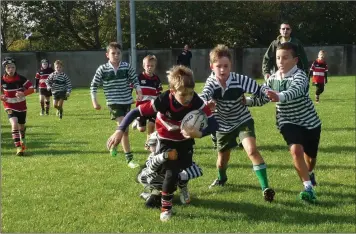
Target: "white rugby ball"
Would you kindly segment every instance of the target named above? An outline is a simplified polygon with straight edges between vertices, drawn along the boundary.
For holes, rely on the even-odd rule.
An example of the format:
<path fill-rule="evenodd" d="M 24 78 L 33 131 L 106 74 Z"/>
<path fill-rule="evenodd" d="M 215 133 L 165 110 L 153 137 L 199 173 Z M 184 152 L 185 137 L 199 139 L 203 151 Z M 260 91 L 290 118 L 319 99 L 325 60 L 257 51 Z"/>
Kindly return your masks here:
<path fill-rule="evenodd" d="M 181 122 L 181 129 L 183 129 L 186 127 L 193 127 L 200 130 L 200 131 L 204 129 L 208 126 L 208 119 L 206 115 L 203 111 L 199 110 L 194 110 L 185 115 Z"/>

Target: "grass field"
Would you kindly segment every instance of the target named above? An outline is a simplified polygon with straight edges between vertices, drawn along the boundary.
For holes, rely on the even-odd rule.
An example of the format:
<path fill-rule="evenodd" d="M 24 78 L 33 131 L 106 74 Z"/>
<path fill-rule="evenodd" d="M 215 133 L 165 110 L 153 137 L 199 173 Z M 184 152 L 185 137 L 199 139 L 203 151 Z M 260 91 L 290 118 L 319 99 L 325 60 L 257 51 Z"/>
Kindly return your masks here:
<path fill-rule="evenodd" d="M 34 232 L 38 233 L 91 232 L 171 232 L 175 233 L 182 232 L 322 232 L 355 232 L 355 77 L 331 77 L 320 103 L 316 107 L 323 124 L 316 174 L 319 185 L 316 189 L 319 201 L 319 205 L 306 205 L 297 200 L 297 196 L 302 187 L 294 169 L 284 141 L 275 126 L 275 104 L 250 109 L 255 120 L 258 146 L 267 164 L 270 184 L 276 191 L 275 201 L 271 203 L 264 202 L 257 179 L 245 152 L 239 149 L 233 151 L 228 172 L 229 180 L 227 186 L 209 191 L 208 186 L 216 177 L 216 154 L 208 137 L 196 141 L 195 160 L 204 170 L 204 176 L 190 182 L 192 204 L 188 206 L 179 205 L 178 195 L 174 200 L 175 215 L 169 223 L 162 223 L 159 219 L 159 211 L 146 209 L 139 197 L 142 187 L 134 181 L 137 170 L 127 168 L 122 154 L 115 158 L 110 156 L 105 146 L 106 141 L 115 129 L 115 123 L 109 119 L 108 108 L 96 112 L 92 107 L 88 89 L 76 89 L 64 106 L 64 116 L 62 120 L 58 120 L 52 107 L 50 116 L 39 116 L 40 111 L 37 93 L 28 97 L 27 137 L 28 147 L 28 157 L 16 157 L 7 116 L 1 107 L 1 164 L 2 174 L 1 189 L 2 201 L 1 232 Z M 133 151 L 137 160 L 143 165 L 148 154 L 143 148 L 144 144 L 145 134 L 131 131 L 130 137 Z M 105 105 L 102 90 L 100 90 L 100 104 Z M 201 91 L 203 85 L 198 83 L 197 92 Z M 315 87 L 310 92 L 314 96 Z"/>

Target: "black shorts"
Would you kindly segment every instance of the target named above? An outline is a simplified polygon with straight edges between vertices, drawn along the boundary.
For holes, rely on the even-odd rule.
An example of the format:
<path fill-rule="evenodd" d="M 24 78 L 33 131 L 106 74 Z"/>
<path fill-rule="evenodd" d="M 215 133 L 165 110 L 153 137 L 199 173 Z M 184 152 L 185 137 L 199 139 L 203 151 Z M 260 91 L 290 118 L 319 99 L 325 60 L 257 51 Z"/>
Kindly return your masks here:
<path fill-rule="evenodd" d="M 167 166 L 169 167 L 173 167 L 178 170 L 182 170 L 192 165 L 193 150 L 194 140 L 192 139 L 187 139 L 189 140 L 175 142 L 175 141 L 164 140 L 160 139 L 158 142 L 157 149 L 157 153 L 161 153 L 169 151 L 173 149 L 177 150 L 178 155 L 178 159 L 176 160 L 167 160 L 163 165 L 163 171 Z"/>
<path fill-rule="evenodd" d="M 119 117 L 123 117 L 127 115 L 130 110 L 131 106 L 130 104 L 110 104 L 109 106 L 108 104 L 109 111 L 110 109 L 110 114 L 111 120 L 115 120 Z"/>
<path fill-rule="evenodd" d="M 60 92 L 53 93 L 53 96 L 54 100 L 62 100 L 60 99 L 64 100 L 67 100 L 66 91 L 58 91 Z"/>
<path fill-rule="evenodd" d="M 144 127 L 146 126 L 147 120 L 152 123 L 155 123 L 156 117 L 157 116 L 152 116 L 148 117 L 144 116 L 139 117 L 137 118 L 138 122 L 138 126 L 140 127 Z"/>
<path fill-rule="evenodd" d="M 42 95 L 46 97 L 48 97 L 52 96 L 52 92 L 51 91 L 46 89 L 47 88 L 40 88 L 39 91 L 40 95 Z"/>
<path fill-rule="evenodd" d="M 312 158 L 316 158 L 317 156 L 321 132 L 321 126 L 319 126 L 313 129 L 308 129 L 304 127 L 292 124 L 287 124 L 283 125 L 280 131 L 284 138 L 284 139 L 289 147 L 293 144 L 299 144 L 303 146 L 305 154 Z"/>
<path fill-rule="evenodd" d="M 9 119 L 15 117 L 18 119 L 18 123 L 21 124 L 25 124 L 26 122 L 26 116 L 27 112 L 25 111 L 21 112 L 12 110 L 11 109 L 7 109 L 6 111 L 8 115 L 8 117 Z"/>

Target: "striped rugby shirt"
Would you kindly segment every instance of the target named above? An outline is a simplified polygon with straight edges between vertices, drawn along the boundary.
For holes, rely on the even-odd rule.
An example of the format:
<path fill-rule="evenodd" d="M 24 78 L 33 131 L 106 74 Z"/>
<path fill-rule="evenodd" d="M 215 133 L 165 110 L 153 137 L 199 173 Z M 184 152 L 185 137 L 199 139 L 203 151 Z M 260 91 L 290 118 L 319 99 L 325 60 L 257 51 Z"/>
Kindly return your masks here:
<path fill-rule="evenodd" d="M 49 75 L 55 71 L 50 67 L 45 68 L 47 69 L 43 69 L 42 66 L 38 72 L 37 72 L 35 76 L 36 82 L 35 88 L 43 89 L 47 89 L 46 81 Z"/>
<path fill-rule="evenodd" d="M 132 95 L 132 90 L 129 85 L 132 83 L 136 90 L 140 89 L 138 79 L 134 69 L 133 69 L 129 63 L 125 62 L 120 62 L 118 69 L 116 71 L 110 62 L 107 63 L 102 65 L 97 69 L 91 84 L 90 90 L 92 99 L 96 99 L 97 90 L 100 85 L 102 85 L 105 96 L 106 97 L 107 105 L 116 104 L 132 104 L 133 100 Z"/>
<path fill-rule="evenodd" d="M 72 89 L 71 81 L 70 80 L 68 76 L 63 72 L 59 72 L 55 71 L 49 75 L 46 81 L 47 89 L 51 89 L 52 93 L 54 94 L 59 92 L 63 92 L 70 93 Z"/>
<path fill-rule="evenodd" d="M 5 110 L 12 110 L 20 112 L 24 112 L 27 110 L 26 99 L 25 97 L 17 97 L 16 94 L 18 92 L 23 92 L 28 89 L 33 88 L 33 87 L 32 83 L 23 76 L 16 73 L 15 73 L 13 77 L 11 77 L 5 74 L 1 77 L 1 94 L 2 94 L 6 97 L 6 101 L 3 101 L 3 103 Z"/>
<path fill-rule="evenodd" d="M 148 158 L 146 162 L 146 166 L 140 173 L 137 178 L 140 183 L 144 185 L 150 185 L 156 188 L 160 188 L 162 187 L 165 175 L 165 171 L 162 171 L 162 164 L 168 160 L 164 158 L 164 154 L 162 153 L 159 154 L 151 153 Z M 193 179 L 199 177 L 203 175 L 202 169 L 194 162 L 193 162 L 191 166 L 182 171 L 187 174 L 187 176 L 188 180 Z"/>
<path fill-rule="evenodd" d="M 313 103 L 309 96 L 309 80 L 304 71 L 295 66 L 287 73 L 286 73 L 284 78 L 281 78 L 280 73 L 278 72 L 272 75 L 261 88 L 259 96 L 252 97 L 247 99 L 247 105 L 252 106 L 260 106 L 270 101 L 265 94 L 266 90 L 271 89 L 280 93 L 279 94 L 280 102 L 276 102 L 276 117 L 278 130 L 285 124 L 293 124 L 302 126 L 308 129 L 312 129 L 321 125 L 321 122 L 318 116 Z"/>
<path fill-rule="evenodd" d="M 310 69 L 311 72 L 312 70 L 313 77 L 312 82 L 314 83 L 325 84 L 327 80 L 325 78 L 328 71 L 328 67 L 326 62 L 318 59 L 314 61 Z"/>
<path fill-rule="evenodd" d="M 213 71 L 208 78 L 206 82 L 202 92 L 200 96 L 206 103 L 212 99 L 216 101 L 216 111 L 213 113 L 219 125 L 218 132 L 231 132 L 242 124 L 251 119 L 252 119 L 250 112 L 246 106 L 242 104 L 243 94 L 246 93 L 250 93 L 255 94 L 259 93 L 260 87 L 257 82 L 250 78 L 246 76 L 231 72 L 229 77 L 226 82 L 226 89 L 223 88 L 220 83 L 216 78 Z"/>

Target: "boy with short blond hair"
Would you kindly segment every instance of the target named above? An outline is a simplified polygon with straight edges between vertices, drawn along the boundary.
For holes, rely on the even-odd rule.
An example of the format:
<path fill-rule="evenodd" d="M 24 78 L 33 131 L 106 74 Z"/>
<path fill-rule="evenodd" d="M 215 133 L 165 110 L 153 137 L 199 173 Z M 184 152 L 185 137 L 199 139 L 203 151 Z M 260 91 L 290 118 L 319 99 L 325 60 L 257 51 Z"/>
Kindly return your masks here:
<path fill-rule="evenodd" d="M 304 186 L 304 190 L 299 194 L 300 199 L 308 202 L 315 203 L 316 197 L 313 186 L 316 186 L 315 176 L 313 170 L 315 166 L 321 131 L 321 123 L 314 106 L 309 96 L 309 81 L 304 72 L 297 67 L 298 59 L 295 45 L 287 42 L 278 46 L 276 53 L 276 63 L 278 66 L 278 71 L 270 77 L 262 87 L 259 95 L 255 97 L 247 98 L 245 103 L 250 106 L 260 106 L 271 101 L 276 103 L 276 114 L 277 126 L 288 146 L 293 159 L 294 166 Z"/>
<path fill-rule="evenodd" d="M 194 91 L 195 85 L 194 78 L 192 70 L 184 66 L 173 66 L 168 72 L 169 89 L 158 96 L 157 98 L 139 106 L 128 114 L 114 133 L 108 140 L 108 147 L 114 146 L 120 143 L 123 133 L 134 119 L 139 116 L 151 116 L 157 113 L 156 122 L 156 128 L 159 140 L 157 153 L 162 153 L 176 150 L 178 154 L 177 160 L 169 160 L 163 163 L 163 169 L 165 172 L 161 195 L 162 195 L 161 205 L 162 205 L 160 217 L 161 221 L 168 221 L 172 215 L 172 204 L 173 194 L 176 189 L 176 185 L 178 181 L 180 170 L 184 169 L 192 165 L 193 147 L 195 143 L 193 138 L 200 138 L 209 134 L 217 129 L 217 123 L 210 110 Z M 180 129 L 181 122 L 185 115 L 194 110 L 201 110 L 208 116 L 208 127 L 200 131 L 194 128 L 188 128 Z"/>
<path fill-rule="evenodd" d="M 54 108 L 58 110 L 57 114 L 61 120 L 63 117 L 63 108 L 64 100 L 68 100 L 67 99 L 70 95 L 72 88 L 71 82 L 69 78 L 63 71 L 63 62 L 60 60 L 56 60 L 54 63 L 54 69 L 55 71 L 49 75 L 46 81 L 47 89 L 52 91 L 53 97 L 54 100 L 53 103 Z"/>
<path fill-rule="evenodd" d="M 236 139 L 238 136 L 246 152 L 253 165 L 254 170 L 260 183 L 264 199 L 270 202 L 274 200 L 275 191 L 269 187 L 265 162 L 256 147 L 256 138 L 255 134 L 254 121 L 248 109 L 243 103 L 244 97 L 244 93 L 250 93 L 255 94 L 259 92 L 260 87 L 254 80 L 246 76 L 231 72 L 232 56 L 227 46 L 219 44 L 210 53 L 210 67 L 213 71 L 207 80 L 200 96 L 209 106 L 217 109 L 214 113 L 219 125 L 219 129 L 216 132 L 218 156 L 217 162 L 218 178 L 211 184 L 209 188 L 220 186 L 224 186 L 228 178 L 226 172 L 231 151 L 234 147 L 238 146 Z"/>
<path fill-rule="evenodd" d="M 324 50 L 320 50 L 318 54 L 318 58 L 314 61 L 310 69 L 309 76 L 309 80 L 312 76 L 312 82 L 315 87 L 316 85 L 315 99 L 316 103 L 319 103 L 320 97 L 320 96 L 324 91 L 325 86 L 328 81 L 327 76 L 328 68 L 327 64 L 325 60 L 326 53 Z"/>
<path fill-rule="evenodd" d="M 120 61 L 122 60 L 121 44 L 112 41 L 107 47 L 106 56 L 109 60 L 106 64 L 100 65 L 95 74 L 90 86 L 92 103 L 95 110 L 101 110 L 101 106 L 97 100 L 97 93 L 98 87 L 102 85 L 106 99 L 106 103 L 110 110 L 111 119 L 116 121 L 118 126 L 120 124 L 126 114 L 130 111 L 131 105 L 133 102 L 132 91 L 128 84 L 132 83 L 137 92 L 137 99 L 140 100 L 142 95 L 135 69 L 129 63 Z M 137 168 L 139 165 L 133 161 L 133 154 L 131 153 L 128 128 L 123 137 L 123 149 L 125 153 L 126 160 L 129 168 Z M 117 156 L 117 147 L 110 149 L 111 156 Z"/>
<path fill-rule="evenodd" d="M 143 65 L 144 71 L 138 76 L 139 82 L 141 88 L 142 96 L 141 100 L 136 101 L 136 107 L 150 101 L 155 99 L 162 91 L 162 84 L 158 76 L 154 72 L 156 67 L 157 61 L 156 56 L 152 55 L 147 55 L 143 60 Z M 146 131 L 146 123 L 147 121 L 147 137 L 146 142 L 154 131 L 154 126 L 156 115 L 148 117 L 140 117 L 137 119 L 138 127 L 139 131 L 142 132 Z M 145 142 L 145 149 L 149 151 L 149 146 Z"/>

